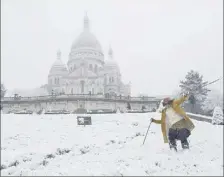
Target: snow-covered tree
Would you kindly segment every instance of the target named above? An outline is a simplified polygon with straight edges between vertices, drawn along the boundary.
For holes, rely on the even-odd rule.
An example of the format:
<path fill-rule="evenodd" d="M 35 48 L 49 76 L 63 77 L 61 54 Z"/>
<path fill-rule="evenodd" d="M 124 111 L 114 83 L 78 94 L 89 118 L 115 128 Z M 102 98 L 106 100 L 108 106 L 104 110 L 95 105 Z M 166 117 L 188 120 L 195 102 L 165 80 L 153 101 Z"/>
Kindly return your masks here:
<path fill-rule="evenodd" d="M 188 111 L 195 113 L 199 113 L 201 112 L 201 108 L 206 98 L 209 91 L 206 86 L 208 83 L 207 81 L 203 81 L 203 76 L 201 75 L 196 71 L 190 70 L 185 77 L 185 81 L 180 81 L 180 85 L 181 91 L 182 93 L 186 93 L 188 92 L 190 93 L 189 102 L 191 106 L 190 110 Z"/>
<path fill-rule="evenodd" d="M 215 90 L 211 90 L 211 92 L 209 92 L 209 93 L 206 100 L 205 100 L 203 105 L 202 108 L 205 113 L 206 114 L 212 116 L 212 113 L 215 107 L 218 106 L 222 108 L 223 110 L 223 93 L 219 92 L 221 91 Z"/>
<path fill-rule="evenodd" d="M 1 98 L 3 98 L 5 96 L 6 92 L 6 90 L 4 84 L 1 84 Z"/>
<path fill-rule="evenodd" d="M 141 109 L 143 112 L 146 108 L 145 105 L 143 105 Z"/>
<path fill-rule="evenodd" d="M 127 104 L 127 109 L 130 110 L 131 110 L 131 106 L 129 102 Z"/>

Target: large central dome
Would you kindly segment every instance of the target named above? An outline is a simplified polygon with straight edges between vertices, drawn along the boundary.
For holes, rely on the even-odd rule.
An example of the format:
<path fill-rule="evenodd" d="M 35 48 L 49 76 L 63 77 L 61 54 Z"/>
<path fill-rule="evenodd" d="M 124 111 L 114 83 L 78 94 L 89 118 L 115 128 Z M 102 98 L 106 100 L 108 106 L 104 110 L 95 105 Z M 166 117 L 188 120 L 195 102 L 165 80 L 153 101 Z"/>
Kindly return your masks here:
<path fill-rule="evenodd" d="M 81 48 L 90 48 L 94 49 L 98 51 L 101 51 L 101 46 L 100 44 L 94 35 L 88 31 L 83 31 L 80 35 L 75 41 L 72 45 L 72 49 L 75 50 Z"/>
<path fill-rule="evenodd" d="M 87 14 L 84 18 L 84 29 L 83 31 L 79 36 L 73 43 L 72 46 L 72 50 L 75 50 L 83 48 L 87 48 L 99 51 L 100 52 L 102 52 L 100 43 L 99 42 L 95 36 L 95 35 L 90 32 L 89 27 L 89 20 L 87 16 Z"/>

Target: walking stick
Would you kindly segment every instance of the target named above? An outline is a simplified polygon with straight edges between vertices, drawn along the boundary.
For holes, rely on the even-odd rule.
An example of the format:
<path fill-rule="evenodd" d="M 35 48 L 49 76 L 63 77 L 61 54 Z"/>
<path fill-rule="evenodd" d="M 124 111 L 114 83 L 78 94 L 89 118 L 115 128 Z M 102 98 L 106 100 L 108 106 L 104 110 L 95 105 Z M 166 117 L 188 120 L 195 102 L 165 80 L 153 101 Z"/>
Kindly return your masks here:
<path fill-rule="evenodd" d="M 149 125 L 144 139 L 143 144 L 144 145 L 148 132 L 152 122 L 152 120 L 151 120 Z"/>

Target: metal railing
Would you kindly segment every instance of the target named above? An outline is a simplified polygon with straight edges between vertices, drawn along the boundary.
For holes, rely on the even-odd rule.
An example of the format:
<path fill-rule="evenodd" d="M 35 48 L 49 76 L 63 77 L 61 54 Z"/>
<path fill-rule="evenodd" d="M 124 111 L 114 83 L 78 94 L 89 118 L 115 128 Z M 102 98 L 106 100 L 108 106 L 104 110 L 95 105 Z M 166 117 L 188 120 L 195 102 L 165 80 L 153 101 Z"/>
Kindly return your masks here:
<path fill-rule="evenodd" d="M 66 99 L 88 99 L 86 100 L 90 99 L 109 100 L 117 100 L 134 101 L 159 101 L 161 100 L 155 97 L 139 97 L 121 96 L 112 96 L 96 94 L 62 94 L 60 95 L 49 95 L 41 96 L 23 97 L 19 96 L 13 97 L 7 97 L 1 98 L 1 102 L 8 101 L 41 101 L 53 99 L 55 100 Z"/>

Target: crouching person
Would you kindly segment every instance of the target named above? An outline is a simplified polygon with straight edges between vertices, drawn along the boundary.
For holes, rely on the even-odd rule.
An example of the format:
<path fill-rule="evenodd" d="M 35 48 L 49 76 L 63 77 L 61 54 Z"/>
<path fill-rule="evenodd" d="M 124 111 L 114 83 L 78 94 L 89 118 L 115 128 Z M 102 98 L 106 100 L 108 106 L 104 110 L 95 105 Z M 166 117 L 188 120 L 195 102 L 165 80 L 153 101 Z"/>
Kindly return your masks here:
<path fill-rule="evenodd" d="M 182 148 L 185 149 L 189 148 L 189 144 L 187 138 L 191 135 L 191 131 L 193 130 L 195 126 L 194 125 L 190 119 L 186 114 L 185 112 L 180 106 L 184 101 L 188 99 L 188 95 L 184 94 L 185 95 L 178 99 L 175 99 L 165 98 L 162 100 L 163 110 L 162 108 L 161 120 L 156 120 L 152 118 L 151 121 L 157 124 L 161 124 L 161 127 L 164 140 L 164 143 L 169 143 L 170 147 L 170 148 L 174 148 L 176 151 L 176 140 L 180 140 L 182 145 Z"/>

